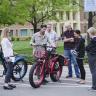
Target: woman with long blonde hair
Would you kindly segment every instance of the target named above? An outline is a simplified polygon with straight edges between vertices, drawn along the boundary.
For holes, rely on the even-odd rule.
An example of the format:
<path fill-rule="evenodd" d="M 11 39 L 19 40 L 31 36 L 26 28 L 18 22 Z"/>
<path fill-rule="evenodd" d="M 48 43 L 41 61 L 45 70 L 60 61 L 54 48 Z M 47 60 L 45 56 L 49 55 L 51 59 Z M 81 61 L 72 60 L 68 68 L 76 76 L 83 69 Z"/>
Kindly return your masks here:
<path fill-rule="evenodd" d="M 13 51 L 12 44 L 8 38 L 9 30 L 9 28 L 4 28 L 1 35 L 1 45 L 4 58 L 6 61 L 7 70 L 5 78 L 5 83 L 3 87 L 4 89 L 11 90 L 16 87 L 16 86 L 10 83 L 11 81 L 13 69 L 13 63 L 15 59 L 13 53 Z"/>

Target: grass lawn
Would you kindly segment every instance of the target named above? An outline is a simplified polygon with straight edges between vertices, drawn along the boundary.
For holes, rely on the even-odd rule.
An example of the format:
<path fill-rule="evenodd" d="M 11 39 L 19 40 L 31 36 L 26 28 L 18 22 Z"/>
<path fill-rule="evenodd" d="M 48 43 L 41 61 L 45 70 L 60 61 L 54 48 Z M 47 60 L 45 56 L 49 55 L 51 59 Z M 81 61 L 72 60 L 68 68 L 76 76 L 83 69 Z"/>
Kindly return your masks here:
<path fill-rule="evenodd" d="M 29 43 L 29 41 L 14 41 L 13 44 L 14 52 L 15 52 L 24 56 L 26 56 L 27 60 L 30 62 L 34 61 L 33 60 L 32 57 L 33 59 L 32 54 L 32 48 Z M 57 52 L 60 54 L 63 54 L 63 42 L 58 42 L 58 46 L 60 47 L 57 48 Z"/>

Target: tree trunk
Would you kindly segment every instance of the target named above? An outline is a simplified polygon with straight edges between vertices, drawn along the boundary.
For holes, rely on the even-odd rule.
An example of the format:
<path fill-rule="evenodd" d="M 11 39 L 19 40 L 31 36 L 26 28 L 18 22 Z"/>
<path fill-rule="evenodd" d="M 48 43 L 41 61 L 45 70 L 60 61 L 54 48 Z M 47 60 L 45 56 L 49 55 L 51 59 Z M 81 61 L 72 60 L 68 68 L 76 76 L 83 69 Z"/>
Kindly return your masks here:
<path fill-rule="evenodd" d="M 36 33 L 38 31 L 37 28 L 37 23 L 34 23 L 33 25 L 34 29 L 34 33 Z"/>
<path fill-rule="evenodd" d="M 89 16 L 88 19 L 88 29 L 93 26 L 93 16 L 92 12 L 89 12 L 88 15 Z M 87 44 L 91 43 L 90 42 L 90 38 L 88 33 L 87 35 Z"/>
<path fill-rule="evenodd" d="M 88 20 L 88 28 L 92 27 L 93 25 L 93 16 L 92 12 L 89 12 L 88 15 L 89 15 Z"/>

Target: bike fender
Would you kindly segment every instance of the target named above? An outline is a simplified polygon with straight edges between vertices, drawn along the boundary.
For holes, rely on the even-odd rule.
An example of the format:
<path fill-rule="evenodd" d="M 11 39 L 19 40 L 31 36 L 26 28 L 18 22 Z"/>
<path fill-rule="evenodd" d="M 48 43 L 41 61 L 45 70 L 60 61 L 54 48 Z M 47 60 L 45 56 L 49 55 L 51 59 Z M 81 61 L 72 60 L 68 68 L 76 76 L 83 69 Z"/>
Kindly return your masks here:
<path fill-rule="evenodd" d="M 54 69 L 55 62 L 51 61 L 50 70 L 51 68 L 50 72 L 52 73 Z"/>
<path fill-rule="evenodd" d="M 14 63 L 15 64 L 20 60 L 25 60 L 25 58 L 21 56 L 17 56 Z"/>

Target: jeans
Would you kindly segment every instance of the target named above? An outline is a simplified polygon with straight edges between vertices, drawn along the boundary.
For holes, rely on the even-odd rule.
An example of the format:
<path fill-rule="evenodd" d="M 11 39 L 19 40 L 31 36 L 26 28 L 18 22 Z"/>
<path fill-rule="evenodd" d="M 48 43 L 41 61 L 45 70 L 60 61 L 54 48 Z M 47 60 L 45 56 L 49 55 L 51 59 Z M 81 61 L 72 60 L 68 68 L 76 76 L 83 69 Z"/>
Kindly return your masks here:
<path fill-rule="evenodd" d="M 11 80 L 13 72 L 13 63 L 11 62 L 6 62 L 7 70 L 5 78 L 5 83 L 9 83 Z"/>
<path fill-rule="evenodd" d="M 92 76 L 92 88 L 96 89 L 96 55 L 94 55 L 88 54 L 88 60 L 89 66 Z"/>
<path fill-rule="evenodd" d="M 69 72 L 68 73 L 71 78 L 72 76 L 72 64 L 74 64 L 75 73 L 77 78 L 80 77 L 79 67 L 78 66 L 76 58 L 76 55 L 71 52 L 71 50 L 64 50 L 64 54 L 65 58 L 68 58 L 69 59 L 68 70 Z"/>

